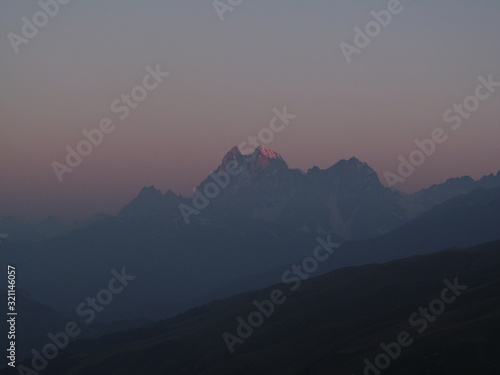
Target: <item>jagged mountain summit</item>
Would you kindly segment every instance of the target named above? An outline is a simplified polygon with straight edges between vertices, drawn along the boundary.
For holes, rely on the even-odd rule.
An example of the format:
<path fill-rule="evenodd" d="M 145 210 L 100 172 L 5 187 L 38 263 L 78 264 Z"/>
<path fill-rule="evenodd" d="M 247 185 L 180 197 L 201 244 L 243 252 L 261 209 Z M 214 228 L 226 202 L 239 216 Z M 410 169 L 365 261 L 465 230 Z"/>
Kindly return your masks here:
<path fill-rule="evenodd" d="M 455 178 L 413 194 L 406 194 L 383 186 L 377 174 L 368 164 L 353 157 L 347 160 L 341 160 L 326 169 L 313 167 L 306 172 L 290 168 L 283 157 L 278 153 L 264 146 L 258 146 L 251 154 L 243 155 L 237 146 L 227 152 L 219 165 L 195 190 L 194 198 L 186 198 L 169 191 L 164 195 L 152 186 L 142 189 L 138 196 L 121 211 L 120 216 L 147 215 L 160 212 L 166 212 L 175 217 L 178 222 L 186 224 L 199 220 L 253 220 L 284 225 L 292 229 L 309 233 L 334 234 L 339 241 L 365 239 L 389 232 L 446 200 L 468 193 L 480 187 L 489 188 L 500 187 L 500 174 L 487 176 L 478 181 L 468 177 Z M 178 208 L 184 206 L 184 211 Z"/>
<path fill-rule="evenodd" d="M 250 154 L 244 155 L 240 152 L 239 148 L 235 146 L 225 155 L 220 165 L 215 171 L 217 173 L 227 170 L 232 167 L 231 164 L 236 168 L 241 168 L 249 172 L 256 172 L 271 167 L 288 169 L 288 166 L 282 156 L 276 152 L 264 146 L 259 146 Z"/>
<path fill-rule="evenodd" d="M 279 281 L 284 265 L 292 264 L 311 255 L 311 244 L 319 237 L 343 244 L 335 251 L 335 260 L 322 266 L 322 270 L 389 260 L 453 246 L 467 246 L 498 239 L 500 218 L 499 202 L 500 190 L 493 189 L 479 190 L 446 201 L 413 219 L 409 218 L 404 203 L 408 196 L 418 202 L 418 195 L 406 195 L 383 186 L 374 170 L 367 164 L 355 158 L 340 161 L 325 169 L 314 167 L 305 172 L 290 168 L 281 156 L 260 147 L 251 159 L 234 148 L 223 159 L 218 168 L 220 183 L 218 194 L 209 199 L 209 204 L 193 216 L 190 225 L 184 222 L 179 206 L 194 204 L 192 200 L 168 191 L 164 194 L 153 186 L 143 188 L 137 197 L 124 208 L 118 217 L 102 218 L 82 228 L 51 240 L 20 247 L 7 241 L 2 247 L 26 276 L 20 280 L 19 287 L 30 291 L 34 298 L 54 308 L 64 315 L 73 313 L 81 298 L 101 289 L 109 271 L 122 267 L 138 278 L 127 292 L 129 298 L 118 299 L 101 314 L 103 320 L 112 313 L 127 319 L 141 317 L 156 318 L 180 312 L 213 291 L 219 296 L 251 289 L 258 283 L 249 276 L 256 275 L 260 286 L 270 280 Z M 206 188 L 217 183 L 211 175 L 196 189 L 206 195 Z M 52 261 L 52 267 L 61 271 L 54 274 L 39 266 L 48 256 Z M 486 177 L 489 187 L 495 183 L 496 176 Z M 59 288 L 61 277 L 67 281 L 64 289 Z M 269 278 L 261 273 L 277 269 Z"/>
<path fill-rule="evenodd" d="M 194 200 L 181 197 L 170 191 L 165 195 L 153 187 L 144 188 L 132 202 L 123 208 L 120 215 L 145 215 L 168 209 L 172 215 L 183 216 L 178 207 L 181 203 L 193 208 L 194 215 L 188 219 L 248 219 L 285 225 L 292 229 L 313 233 L 333 233 L 341 240 L 368 238 L 384 233 L 402 224 L 406 219 L 405 211 L 398 204 L 398 195 L 382 185 L 375 171 L 366 164 L 355 158 L 342 160 L 325 170 L 313 166 L 307 173 L 296 169 L 291 169 L 280 154 L 264 146 L 258 146 L 252 154 L 243 155 L 237 147 L 233 147 L 223 158 L 219 166 L 195 189 L 195 196 L 202 195 L 206 206 L 201 210 Z"/>
<path fill-rule="evenodd" d="M 135 216 L 133 215 L 141 216 L 148 215 L 152 213 L 167 210 L 175 210 L 182 201 L 182 197 L 178 196 L 170 190 L 169 190 L 163 195 L 160 190 L 153 186 L 145 187 L 139 192 L 138 196 L 121 210 L 119 214 L 121 216 Z"/>

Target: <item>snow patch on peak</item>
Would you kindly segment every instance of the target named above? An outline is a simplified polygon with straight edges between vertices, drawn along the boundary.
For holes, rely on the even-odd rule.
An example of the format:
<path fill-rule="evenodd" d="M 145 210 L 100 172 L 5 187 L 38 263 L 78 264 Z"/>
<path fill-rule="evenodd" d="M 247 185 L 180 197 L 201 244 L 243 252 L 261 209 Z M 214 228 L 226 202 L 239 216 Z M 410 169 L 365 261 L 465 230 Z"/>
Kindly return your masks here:
<path fill-rule="evenodd" d="M 256 148 L 255 153 L 259 156 L 263 156 L 270 159 L 284 159 L 278 153 L 264 146 L 260 145 Z"/>
<path fill-rule="evenodd" d="M 247 164 L 250 170 L 261 170 L 271 166 L 288 169 L 288 166 L 280 154 L 264 146 L 259 145 L 252 154 L 246 156 Z"/>

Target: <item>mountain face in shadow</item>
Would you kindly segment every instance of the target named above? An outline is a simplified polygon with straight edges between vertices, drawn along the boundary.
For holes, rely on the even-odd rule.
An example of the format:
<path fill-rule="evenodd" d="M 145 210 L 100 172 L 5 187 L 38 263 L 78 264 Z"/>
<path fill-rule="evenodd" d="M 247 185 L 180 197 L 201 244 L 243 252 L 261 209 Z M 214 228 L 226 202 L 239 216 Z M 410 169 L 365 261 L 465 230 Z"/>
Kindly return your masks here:
<path fill-rule="evenodd" d="M 374 363 L 386 345 L 393 348 L 394 357 L 383 374 L 440 374 L 444 375 L 497 374 L 500 364 L 500 298 L 500 242 L 496 241 L 465 250 L 453 249 L 378 265 L 344 268 L 304 282 L 295 292 L 284 284 L 210 303 L 141 330 L 111 335 L 98 340 L 75 342 L 50 364 L 47 372 L 55 374 L 94 375 L 114 373 L 129 374 L 147 373 L 156 374 L 284 374 L 373 374 L 376 370 L 366 370 L 367 363 Z M 239 342 L 230 346 L 235 350 L 231 355 L 223 338 L 225 332 L 237 335 L 240 316 L 244 322 L 256 308 L 255 302 L 269 300 L 274 290 L 283 291 L 282 301 L 266 318 Z M 396 350 L 394 346 L 404 331 L 408 345 Z"/>
<path fill-rule="evenodd" d="M 290 231 L 282 226 L 265 224 L 253 221 L 212 221 L 208 223 L 194 223 L 188 226 L 179 226 L 176 220 L 168 215 L 159 214 L 145 217 L 111 218 L 66 235 L 36 244 L 19 245 L 6 242 L 2 244 L 1 251 L 25 274 L 18 281 L 19 288 L 30 291 L 35 299 L 44 303 L 67 316 L 75 316 L 76 306 L 90 296 L 94 296 L 109 283 L 112 270 L 126 268 L 127 273 L 137 277 L 98 317 L 104 321 L 147 317 L 159 318 L 181 311 L 190 306 L 190 301 L 197 298 L 240 277 L 252 275 L 304 256 L 309 252 L 315 236 Z"/>
<path fill-rule="evenodd" d="M 499 242 L 495 242 L 469 250 L 455 250 L 403 260 L 396 260 L 449 248 L 466 247 L 500 239 L 500 174 L 487 176 L 477 182 L 469 178 L 456 178 L 414 194 L 406 194 L 383 186 L 374 170 L 356 158 L 341 161 L 326 169 L 314 167 L 306 172 L 290 168 L 280 154 L 261 146 L 249 155 L 242 155 L 236 147 L 226 154 L 219 166 L 196 189 L 194 198 L 182 197 L 169 190 L 164 194 L 153 186 L 147 187 L 116 216 L 99 215 L 74 230 L 36 243 L 22 244 L 4 239 L 0 245 L 0 255 L 23 272 L 16 287 L 33 295 L 24 303 L 30 323 L 39 322 L 20 335 L 25 338 L 19 352 L 24 354 L 47 335 L 47 329 L 61 324 L 61 315 L 84 326 L 80 305 L 110 286 L 110 278 L 120 270 L 133 280 L 107 305 L 101 306 L 85 333 L 51 366 L 54 374 L 142 373 L 215 374 L 282 374 L 363 373 L 363 360 L 377 357 L 378 341 L 393 338 L 404 324 L 401 312 L 409 313 L 437 293 L 443 278 L 458 275 L 474 286 L 463 295 L 468 305 L 457 304 L 434 325 L 438 331 L 426 333 L 385 372 L 396 374 L 421 374 L 428 370 L 451 368 L 457 373 L 493 373 L 498 347 L 492 340 L 498 333 L 498 294 Z M 254 301 L 270 298 L 271 289 L 249 292 L 275 284 L 287 289 L 285 309 L 277 309 L 266 325 L 229 356 L 221 334 L 237 329 L 236 317 L 249 315 Z M 320 263 L 312 276 L 304 277 L 298 291 L 290 292 L 288 283 L 298 277 L 283 276 L 287 270 L 305 269 L 306 262 L 316 250 L 319 240 L 330 242 L 333 255 Z M 156 325 L 148 321 L 171 317 L 196 306 L 200 306 Z M 43 230 L 55 232 L 58 224 L 49 219 Z M 99 338 L 102 334 L 136 328 L 142 329 Z M 475 351 L 467 364 L 461 360 L 467 350 Z M 182 207 L 194 206 L 188 221 Z M 455 331 L 464 339 L 455 344 Z"/>
<path fill-rule="evenodd" d="M 124 208 L 120 214 L 125 216 L 152 213 L 164 210 L 178 217 L 180 223 L 224 218 L 254 220 L 285 225 L 291 229 L 312 233 L 331 233 L 344 240 L 368 238 L 390 231 L 403 223 L 408 219 L 405 211 L 399 203 L 400 195 L 382 186 L 375 172 L 366 164 L 354 158 L 343 160 L 325 170 L 314 167 L 306 173 L 296 169 L 290 169 L 281 155 L 260 145 L 251 155 L 242 155 L 236 146 L 224 156 L 220 165 L 197 187 L 195 195 L 199 202 L 207 202 L 206 206 L 201 211 L 192 199 L 187 199 L 171 193 L 169 198 L 161 196 L 161 192 L 151 187 L 143 189 L 137 198 Z M 181 215 L 180 204 L 184 204 L 197 211 L 196 214 Z M 211 195 L 215 183 L 218 185 L 215 196 Z"/>
<path fill-rule="evenodd" d="M 427 253 L 450 247 L 462 247 L 471 246 L 500 238 L 500 188 L 494 189 L 484 189 L 480 188 L 466 195 L 460 195 L 437 206 L 418 217 L 387 234 L 370 240 L 354 241 L 346 244 L 339 250 L 333 267 L 337 268 L 348 265 L 359 265 L 371 262 L 381 262 L 413 255 Z"/>
<path fill-rule="evenodd" d="M 178 196 L 170 190 L 169 190 L 164 194 L 153 186 L 143 188 L 135 199 L 125 206 L 120 210 L 119 216 L 127 217 L 130 216 L 145 216 L 164 211 L 173 211 L 177 210 L 180 203 L 185 202 L 183 198 Z"/>
<path fill-rule="evenodd" d="M 492 174 L 484 177 L 477 181 L 468 176 L 448 179 L 445 183 L 431 186 L 431 187 L 418 192 L 413 195 L 413 200 L 417 201 L 421 206 L 421 209 L 425 210 L 429 209 L 450 199 L 458 196 L 467 194 L 479 188 L 488 189 L 492 189 L 500 187 L 500 171 L 496 175 Z"/>
<path fill-rule="evenodd" d="M 42 220 L 34 222 L 28 222 L 11 217 L 5 217 L 0 220 L 0 234 L 4 234 L 8 235 L 8 241 L 21 244 L 39 242 L 63 235 L 72 231 L 86 227 L 86 226 L 104 219 L 111 217 L 111 215 L 100 213 L 94 215 L 87 220 L 79 221 L 74 221 L 71 223 L 62 223 L 55 218 L 50 216 Z"/>
<path fill-rule="evenodd" d="M 339 247 L 329 259 L 322 263 L 316 274 L 319 274 L 344 267 L 372 263 L 380 263 L 415 255 L 431 253 L 444 248 L 459 247 L 468 247 L 500 238 L 500 189 L 478 189 L 466 195 L 459 196 L 435 207 L 419 217 L 405 224 L 391 232 L 372 239 L 348 242 Z M 204 303 L 217 299 L 267 286 L 281 281 L 284 269 L 293 265 L 289 262 L 287 267 L 281 266 L 250 277 L 241 278 L 221 288 L 217 288 L 199 302 Z M 299 264 L 302 260 L 296 259 L 295 264 Z"/>
<path fill-rule="evenodd" d="M 407 217 L 400 193 L 382 186 L 375 172 L 367 165 L 354 158 L 342 161 L 325 170 L 314 168 L 305 173 L 289 168 L 281 156 L 270 150 L 261 147 L 249 156 L 242 155 L 237 148 L 230 150 L 216 171 L 227 171 L 229 165 L 240 172 L 233 175 L 217 197 L 187 224 L 179 211 L 179 204 L 192 204 L 191 200 L 177 195 L 170 191 L 164 194 L 153 187 L 144 188 L 136 199 L 126 206 L 118 216 L 101 218 L 80 229 L 52 239 L 33 244 L 21 245 L 3 241 L 0 250 L 26 273 L 19 281 L 19 287 L 30 292 L 34 298 L 66 316 L 73 316 L 79 303 L 87 297 L 94 295 L 109 282 L 111 270 L 124 268 L 137 279 L 98 316 L 98 321 L 103 321 L 144 318 L 159 319 L 178 313 L 215 294 L 219 298 L 279 282 L 283 267 L 310 256 L 318 236 L 343 244 L 332 258 L 322 266 L 325 271 L 347 266 L 386 261 L 454 246 L 469 246 L 500 238 L 500 209 L 498 201 L 499 189 L 476 190 L 466 195 L 458 196 L 422 213 L 412 220 Z M 210 176 L 198 188 L 203 191 L 214 178 Z M 345 241 L 350 237 L 360 237 L 357 241 Z"/>
<path fill-rule="evenodd" d="M 329 233 L 344 241 L 372 238 L 387 233 L 449 199 L 468 193 L 479 188 L 500 188 L 500 174 L 487 176 L 477 181 L 469 177 L 455 178 L 413 194 L 406 194 L 383 186 L 374 170 L 369 166 L 355 158 L 340 161 L 325 170 L 315 167 L 305 172 L 290 168 L 282 156 L 266 147 L 260 146 L 252 153 L 244 156 L 236 146 L 224 156 L 220 165 L 196 188 L 193 200 L 178 195 L 169 190 L 165 195 L 152 186 L 143 189 L 136 198 L 121 211 L 120 216 L 146 215 L 161 212 L 168 212 L 177 219 L 180 225 L 189 225 L 193 222 L 226 219 L 258 220 L 287 226 L 292 230 L 322 234 Z"/>
<path fill-rule="evenodd" d="M 234 146 L 223 158 L 218 167 L 200 183 L 193 198 L 186 198 L 169 190 L 164 194 L 153 186 L 144 187 L 135 198 L 120 211 L 119 216 L 125 218 L 144 218 L 151 215 L 167 215 L 175 219 L 181 225 L 224 219 L 255 220 L 287 226 L 291 230 L 322 234 L 332 234 L 341 241 L 359 240 L 376 237 L 389 232 L 451 198 L 468 193 L 478 188 L 494 189 L 500 186 L 500 172 L 486 176 L 477 181 L 469 177 L 452 178 L 442 184 L 436 185 L 413 194 L 406 194 L 383 186 L 374 170 L 369 166 L 355 158 L 340 161 L 325 170 L 314 166 L 306 172 L 296 169 L 291 169 L 280 154 L 263 146 L 258 146 L 252 154 L 244 155 Z M 99 214 L 86 221 L 65 225 L 52 218 L 36 223 L 24 223 L 12 218 L 0 219 L 0 232 L 9 233 L 11 242 L 24 243 L 43 241 L 90 225 L 97 221 L 108 219 L 110 215 Z"/>

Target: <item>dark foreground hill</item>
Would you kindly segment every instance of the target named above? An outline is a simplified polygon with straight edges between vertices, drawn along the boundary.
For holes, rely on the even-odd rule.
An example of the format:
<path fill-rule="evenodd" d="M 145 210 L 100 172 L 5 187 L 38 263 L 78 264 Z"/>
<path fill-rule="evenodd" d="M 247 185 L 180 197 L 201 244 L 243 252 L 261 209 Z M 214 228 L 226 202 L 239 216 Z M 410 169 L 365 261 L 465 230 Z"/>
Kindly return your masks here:
<path fill-rule="evenodd" d="M 57 375 L 141 374 L 229 374 L 261 375 L 266 374 L 362 374 L 368 362 L 385 366 L 381 342 L 393 349 L 395 359 L 389 359 L 389 367 L 380 373 L 397 375 L 446 374 L 489 375 L 500 374 L 500 240 L 465 250 L 453 249 L 378 265 L 344 268 L 304 282 L 294 291 L 284 284 L 208 304 L 141 330 L 106 336 L 100 339 L 75 342 L 51 362 L 45 373 Z M 231 346 L 235 353 L 230 353 L 222 335 L 226 332 L 237 336 L 238 316 L 247 321 L 250 313 L 257 310 L 254 301 L 262 302 L 271 298 L 274 289 L 284 292 L 270 317 L 264 317 L 261 326 L 242 333 L 250 336 Z M 399 337 L 407 346 L 399 350 L 393 344 Z M 365 374 L 378 374 L 378 370 L 370 369 Z"/>

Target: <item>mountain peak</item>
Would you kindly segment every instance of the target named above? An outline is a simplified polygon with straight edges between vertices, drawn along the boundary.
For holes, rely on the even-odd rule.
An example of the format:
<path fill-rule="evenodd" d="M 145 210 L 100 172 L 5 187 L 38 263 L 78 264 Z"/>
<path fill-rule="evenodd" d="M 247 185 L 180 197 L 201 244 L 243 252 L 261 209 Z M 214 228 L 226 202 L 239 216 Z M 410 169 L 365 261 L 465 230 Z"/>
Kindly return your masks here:
<path fill-rule="evenodd" d="M 468 183 L 475 182 L 475 181 L 472 177 L 468 176 L 462 176 L 460 177 L 455 177 L 447 179 L 446 183 L 459 183 L 464 182 Z"/>
<path fill-rule="evenodd" d="M 382 187 L 377 174 L 366 162 L 365 163 L 354 157 L 352 157 L 348 160 L 342 159 L 326 170 L 331 176 L 335 176 L 335 178 L 340 178 L 346 181 L 350 181 L 357 186 L 373 186 Z"/>
<path fill-rule="evenodd" d="M 176 199 L 179 197 L 170 189 L 164 194 L 164 197 L 169 200 Z"/>
<path fill-rule="evenodd" d="M 349 160 L 346 161 L 349 163 L 358 165 L 356 164 L 367 164 L 365 163 L 360 161 L 360 160 L 355 157 L 351 157 Z"/>
<path fill-rule="evenodd" d="M 242 165 L 244 162 L 244 157 L 237 146 L 235 146 L 225 154 L 220 165 L 215 172 L 219 172 L 221 170 L 227 170 L 228 163 L 233 162 L 231 163 L 236 163 L 236 165 Z"/>
<path fill-rule="evenodd" d="M 158 189 L 153 185 L 150 186 L 142 188 L 139 194 L 139 196 L 157 196 L 162 195 L 161 191 Z"/>
<path fill-rule="evenodd" d="M 124 207 L 122 209 L 119 214 L 120 216 L 139 215 L 143 215 L 156 210 L 164 206 L 164 197 L 160 190 L 156 189 L 153 185 L 142 188 L 137 197 Z"/>
<path fill-rule="evenodd" d="M 337 170 L 352 169 L 361 170 L 365 170 L 371 174 L 371 172 L 374 172 L 372 168 L 365 162 L 360 161 L 360 160 L 355 157 L 351 157 L 349 160 L 343 159 L 339 161 L 329 168 L 327 169 L 331 171 Z"/>
<path fill-rule="evenodd" d="M 260 145 L 255 149 L 254 153 L 256 156 L 260 156 L 265 157 L 269 159 L 279 159 L 283 160 L 283 158 L 276 152 L 264 146 Z"/>
<path fill-rule="evenodd" d="M 225 157 L 235 158 L 241 155 L 242 155 L 238 147 L 237 146 L 233 146 L 226 154 Z"/>
<path fill-rule="evenodd" d="M 264 146 L 260 145 L 251 153 L 243 156 L 238 147 L 233 147 L 224 157 L 221 164 L 217 169 L 217 172 L 221 170 L 226 169 L 229 162 L 235 162 L 239 166 L 245 166 L 250 170 L 261 170 L 272 164 L 275 165 L 279 164 L 287 168 L 289 168 L 280 154 Z"/>
<path fill-rule="evenodd" d="M 249 161 L 249 169 L 253 171 L 257 170 L 261 170 L 266 168 L 270 166 L 281 168 L 288 169 L 288 166 L 281 155 L 274 151 L 264 146 L 259 145 L 251 155 L 247 155 L 247 161 Z"/>

